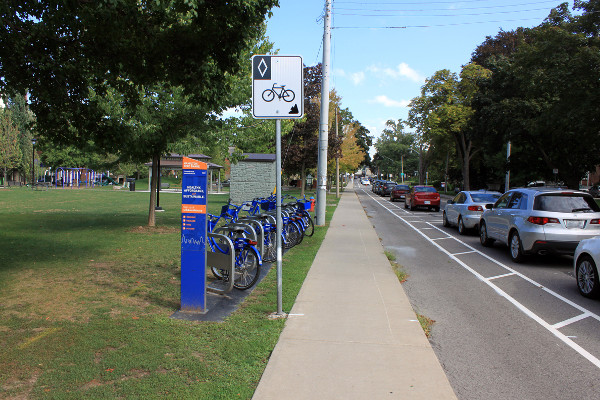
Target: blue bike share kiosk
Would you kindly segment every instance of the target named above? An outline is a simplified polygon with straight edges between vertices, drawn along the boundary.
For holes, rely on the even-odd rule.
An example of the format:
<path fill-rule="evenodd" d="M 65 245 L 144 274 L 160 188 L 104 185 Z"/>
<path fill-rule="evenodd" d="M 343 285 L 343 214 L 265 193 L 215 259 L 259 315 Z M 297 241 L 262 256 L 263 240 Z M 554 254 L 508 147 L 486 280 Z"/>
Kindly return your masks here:
<path fill-rule="evenodd" d="M 181 256 L 181 312 L 202 313 L 207 312 L 206 303 L 206 270 L 207 260 L 206 256 L 207 232 L 207 164 L 184 156 L 183 161 L 182 187 Z"/>

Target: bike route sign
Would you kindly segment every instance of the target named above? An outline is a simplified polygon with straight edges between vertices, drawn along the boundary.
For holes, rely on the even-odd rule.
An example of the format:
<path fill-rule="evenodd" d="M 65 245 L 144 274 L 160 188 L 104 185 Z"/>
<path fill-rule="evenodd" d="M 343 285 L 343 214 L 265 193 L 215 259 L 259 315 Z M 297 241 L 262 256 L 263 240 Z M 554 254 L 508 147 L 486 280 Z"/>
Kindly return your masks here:
<path fill-rule="evenodd" d="M 253 55 L 252 60 L 252 89 L 253 117 L 259 119 L 282 119 L 301 118 L 304 114 L 304 98 L 303 65 L 301 56 Z"/>
<path fill-rule="evenodd" d="M 206 217 L 207 197 L 207 164 L 187 157 L 183 157 L 182 167 L 183 171 L 182 177 L 181 242 L 181 312 L 206 312 L 206 251 L 207 221 Z"/>

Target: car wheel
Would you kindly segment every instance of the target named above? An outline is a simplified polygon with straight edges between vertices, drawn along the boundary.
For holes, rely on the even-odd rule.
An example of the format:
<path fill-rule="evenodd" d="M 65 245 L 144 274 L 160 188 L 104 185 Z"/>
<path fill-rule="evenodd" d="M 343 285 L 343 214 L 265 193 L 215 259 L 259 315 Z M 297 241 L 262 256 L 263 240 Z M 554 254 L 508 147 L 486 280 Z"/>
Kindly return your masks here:
<path fill-rule="evenodd" d="M 510 254 L 511 258 L 514 262 L 519 263 L 523 261 L 524 257 L 521 240 L 517 231 L 515 231 L 510 235 L 509 242 L 509 246 Z"/>
<path fill-rule="evenodd" d="M 450 225 L 447 218 L 446 212 L 444 210 L 442 217 L 442 222 L 444 227 L 449 227 Z"/>
<path fill-rule="evenodd" d="M 466 233 L 466 229 L 464 225 L 463 220 L 461 216 L 459 216 L 458 221 L 458 233 L 461 235 L 465 235 Z"/>
<path fill-rule="evenodd" d="M 600 285 L 597 267 L 591 257 L 587 255 L 583 255 L 577 260 L 576 269 L 576 280 L 578 289 L 581 295 L 588 298 L 596 298 L 600 297 Z"/>
<path fill-rule="evenodd" d="M 433 208 L 435 212 L 439 212 L 440 208 L 437 206 Z"/>
<path fill-rule="evenodd" d="M 485 247 L 490 247 L 493 243 L 494 240 L 489 238 L 487 234 L 487 229 L 485 223 L 482 221 L 480 225 L 480 243 Z"/>

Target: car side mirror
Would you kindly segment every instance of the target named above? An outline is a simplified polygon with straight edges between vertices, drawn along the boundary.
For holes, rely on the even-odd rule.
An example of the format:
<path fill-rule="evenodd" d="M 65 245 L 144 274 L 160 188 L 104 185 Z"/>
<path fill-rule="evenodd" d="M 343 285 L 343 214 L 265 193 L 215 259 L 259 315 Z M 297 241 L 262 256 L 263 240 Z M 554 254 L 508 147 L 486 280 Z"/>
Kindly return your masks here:
<path fill-rule="evenodd" d="M 485 207 L 487 209 L 493 209 L 494 204 L 490 203 L 488 204 L 486 204 Z"/>

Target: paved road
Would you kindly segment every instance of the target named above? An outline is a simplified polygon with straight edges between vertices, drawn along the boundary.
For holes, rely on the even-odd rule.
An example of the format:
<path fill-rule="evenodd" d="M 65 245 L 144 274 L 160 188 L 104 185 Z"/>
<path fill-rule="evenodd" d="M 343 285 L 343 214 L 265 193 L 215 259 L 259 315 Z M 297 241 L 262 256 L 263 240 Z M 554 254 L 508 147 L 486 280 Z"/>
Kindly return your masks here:
<path fill-rule="evenodd" d="M 404 288 L 415 310 L 435 320 L 431 343 L 459 399 L 600 399 L 600 302 L 584 299 L 577 292 L 571 270 L 572 257 L 536 257 L 519 266 L 510 261 L 507 249 L 497 245 L 490 249 L 480 246 L 477 235 L 459 236 L 455 229 L 442 227 L 441 212 L 405 211 L 403 203 L 393 203 L 371 193 L 368 187 L 364 190 L 357 189 L 361 203 L 380 237 L 385 248 L 394 253 L 410 275 Z"/>

